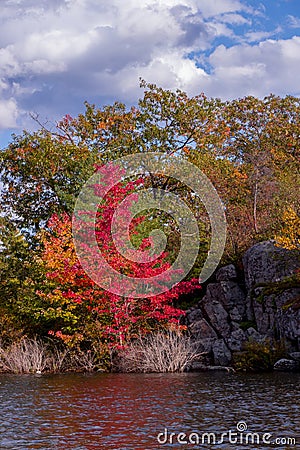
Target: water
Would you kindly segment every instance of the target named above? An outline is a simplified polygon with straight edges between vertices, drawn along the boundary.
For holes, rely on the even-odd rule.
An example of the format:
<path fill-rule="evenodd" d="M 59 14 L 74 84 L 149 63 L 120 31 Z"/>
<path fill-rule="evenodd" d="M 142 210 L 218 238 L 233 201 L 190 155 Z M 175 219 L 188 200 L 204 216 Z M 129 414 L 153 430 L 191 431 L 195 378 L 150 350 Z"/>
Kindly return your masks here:
<path fill-rule="evenodd" d="M 300 448 L 300 396 L 299 392 L 300 374 L 285 374 L 279 373 L 247 375 L 220 373 L 189 373 L 185 374 L 102 374 L 88 375 L 78 374 L 30 376 L 0 375 L 0 404 L 1 408 L 0 449 L 62 449 L 83 450 L 87 449 L 144 450 L 169 448 L 180 449 L 201 448 L 205 449 L 220 448 L 225 449 Z M 245 445 L 245 434 L 238 433 L 240 441 L 234 445 L 227 435 L 223 442 L 215 445 L 201 440 L 204 432 L 216 433 L 216 443 L 221 441 L 221 434 L 230 430 L 237 432 L 237 422 L 241 433 L 246 425 L 247 431 L 259 433 L 260 444 Z M 285 440 L 281 445 L 261 444 L 263 432 L 272 434 L 270 441 L 276 438 L 297 438 L 298 445 L 285 445 Z M 198 434 L 200 445 L 196 444 L 196 436 L 193 432 Z M 186 438 L 182 435 L 178 437 L 178 433 L 186 433 Z"/>

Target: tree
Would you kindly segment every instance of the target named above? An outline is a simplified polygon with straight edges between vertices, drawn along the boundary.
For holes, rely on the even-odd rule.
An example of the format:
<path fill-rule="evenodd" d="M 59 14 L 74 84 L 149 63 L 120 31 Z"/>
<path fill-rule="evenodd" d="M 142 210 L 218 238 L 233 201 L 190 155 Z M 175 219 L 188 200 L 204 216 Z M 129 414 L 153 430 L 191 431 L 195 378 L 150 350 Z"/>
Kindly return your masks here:
<path fill-rule="evenodd" d="M 251 221 L 251 213 L 249 213 L 248 204 L 247 200 L 251 194 L 248 183 L 248 178 L 245 170 L 241 167 L 237 168 L 234 162 L 226 158 L 217 158 L 213 152 L 203 154 L 196 148 L 188 152 L 187 157 L 194 164 L 210 179 L 223 203 L 225 208 L 227 227 L 227 243 L 223 259 L 224 263 L 231 260 L 241 253 L 249 244 L 249 224 Z M 208 228 L 207 219 L 203 207 L 201 208 L 199 218 L 199 222 L 205 223 Z M 206 232 L 207 236 L 209 232 L 209 227 Z"/>
<path fill-rule="evenodd" d="M 240 258 L 242 253 L 250 246 L 259 241 L 266 239 L 272 239 L 281 232 L 286 208 L 292 208 L 296 211 L 300 202 L 299 193 L 300 174 L 299 157 L 299 134 L 300 116 L 299 99 L 289 96 L 282 98 L 271 95 L 262 99 L 251 97 L 226 102 L 221 108 L 220 119 L 221 123 L 225 123 L 225 131 L 219 145 L 204 153 L 201 148 L 196 147 L 186 151 L 187 157 L 203 171 L 211 180 L 215 186 L 225 206 L 228 228 L 228 240 L 225 254 L 230 258 Z"/>
<path fill-rule="evenodd" d="M 26 132 L 21 136 L 16 136 L 7 149 L 1 156 L 1 177 L 4 184 L 1 203 L 5 214 L 10 217 L 13 222 L 28 235 L 36 233 L 54 212 L 66 212 L 71 213 L 76 196 L 87 177 L 91 175 L 93 156 L 91 152 L 83 146 L 79 146 L 67 140 L 66 136 L 60 136 L 43 129 L 35 133 L 30 134 Z"/>
<path fill-rule="evenodd" d="M 283 217 L 283 224 L 279 234 L 275 238 L 278 245 L 282 246 L 290 250 L 296 249 L 300 250 L 300 217 L 297 213 L 292 207 L 288 207 L 284 212 Z"/>
<path fill-rule="evenodd" d="M 41 304 L 39 297 L 36 294 L 36 289 L 43 285 L 44 275 L 43 268 L 39 261 L 38 254 L 32 250 L 24 237 L 7 218 L 0 217 L 0 241 L 1 243 L 0 256 L 0 329 L 1 337 L 10 338 L 16 333 L 37 333 L 41 331 L 42 325 L 39 321 L 38 314 Z"/>
<path fill-rule="evenodd" d="M 51 130 L 40 124 L 40 131 L 32 133 L 25 132 L 19 136 L 15 136 L 12 143 L 2 152 L 0 160 L 0 171 L 4 187 L 1 203 L 3 208 L 18 227 L 28 233 L 29 229 L 33 235 L 44 225 L 53 213 L 72 212 L 75 200 L 83 184 L 93 174 L 93 164 L 102 164 L 128 154 L 152 151 L 158 151 L 170 154 L 179 154 L 185 148 L 193 148 L 196 144 L 204 150 L 220 143 L 224 126 L 220 119 L 220 101 L 206 98 L 203 94 L 190 99 L 183 91 L 172 92 L 141 81 L 141 87 L 145 89 L 144 96 L 139 102 L 137 108 L 133 107 L 127 110 L 124 104 L 117 102 L 99 109 L 87 102 L 85 113 L 75 118 L 67 115 Z M 158 177 L 151 180 L 153 186 L 165 185 L 166 181 Z"/>
<path fill-rule="evenodd" d="M 236 163 L 236 167 L 246 173 L 250 193 L 248 207 L 251 212 L 251 223 L 254 237 L 262 238 L 274 236 L 274 230 L 280 226 L 279 218 L 288 197 L 283 197 L 282 182 L 285 174 L 296 169 L 299 174 L 299 144 L 300 106 L 299 99 L 289 96 L 282 98 L 271 95 L 261 100 L 251 96 L 241 99 L 227 102 L 224 108 L 224 116 L 230 130 L 229 136 L 222 149 L 221 155 L 225 156 Z M 297 194 L 299 200 L 299 190 Z"/>
<path fill-rule="evenodd" d="M 170 155 L 175 159 L 179 156 L 187 158 L 204 171 L 213 182 L 221 196 L 226 210 L 229 236 L 227 250 L 228 257 L 239 257 L 246 247 L 262 239 L 274 238 L 283 225 L 284 212 L 290 207 L 297 211 L 300 178 L 299 159 L 299 142 L 300 111 L 299 99 L 289 96 L 282 98 L 273 95 L 260 99 L 250 96 L 241 99 L 223 102 L 218 99 L 211 99 L 202 94 L 190 98 L 185 92 L 165 90 L 141 80 L 144 93 L 137 106 L 129 109 L 121 102 L 99 108 L 87 103 L 85 112 L 74 118 L 67 115 L 50 131 L 43 126 L 37 133 L 25 133 L 16 137 L 6 150 L 2 152 L 0 160 L 0 171 L 4 187 L 1 202 L 6 215 L 26 234 L 29 241 L 54 213 L 72 213 L 75 201 L 83 185 L 93 172 L 93 164 L 104 164 L 126 154 L 156 151 Z M 204 209 L 195 202 L 190 192 L 173 178 L 159 174 L 147 173 L 147 187 L 160 188 L 181 194 L 186 198 L 198 219 L 201 229 L 201 241 L 208 247 L 209 224 Z M 157 221 L 164 223 L 164 215 L 156 212 Z M 174 249 L 177 241 L 177 230 L 174 225 Z"/>

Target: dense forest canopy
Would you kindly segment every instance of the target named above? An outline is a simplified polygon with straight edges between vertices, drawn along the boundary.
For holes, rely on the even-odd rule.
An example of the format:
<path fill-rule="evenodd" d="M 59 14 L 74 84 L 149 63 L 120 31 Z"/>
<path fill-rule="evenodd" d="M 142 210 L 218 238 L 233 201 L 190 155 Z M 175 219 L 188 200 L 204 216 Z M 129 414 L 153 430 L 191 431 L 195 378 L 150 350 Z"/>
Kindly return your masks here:
<path fill-rule="evenodd" d="M 139 333 L 174 324 L 181 312 L 173 305 L 180 295 L 192 292 L 196 287 L 194 277 L 198 274 L 209 247 L 211 228 L 205 207 L 194 197 L 192 192 L 173 178 L 159 174 L 147 173 L 143 178 L 143 187 L 159 188 L 182 195 L 198 221 L 201 244 L 195 266 L 188 276 L 172 293 L 141 303 L 107 295 L 84 274 L 77 261 L 72 240 L 71 220 L 76 199 L 82 187 L 98 167 L 125 155 L 161 152 L 175 158 L 184 158 L 200 169 L 213 183 L 224 206 L 227 223 L 227 243 L 221 263 L 239 260 L 243 252 L 251 245 L 261 240 L 272 239 L 289 248 L 299 249 L 300 245 L 300 100 L 289 95 L 283 98 L 272 95 L 259 99 L 251 96 L 226 102 L 201 95 L 191 98 L 181 91 L 172 92 L 141 81 L 144 94 L 136 106 L 128 109 L 124 104 L 116 103 L 100 108 L 87 103 L 85 113 L 72 118 L 68 114 L 51 130 L 41 125 L 38 131 L 15 136 L 9 146 L 1 152 L 0 167 L 2 182 L 0 236 L 2 247 L 0 258 L 1 273 L 0 284 L 1 313 L 0 332 L 2 338 L 9 339 L 21 333 L 58 336 L 68 342 L 89 342 L 99 338 L 106 345 L 120 345 Z M 132 231 L 132 239 L 137 248 L 147 248 L 147 237 L 151 230 L 160 226 L 166 229 L 167 239 L 166 253 L 158 265 L 168 265 L 175 258 L 180 246 L 180 232 L 177 224 L 163 212 L 150 210 L 137 219 Z M 106 225 L 102 215 L 98 221 L 99 230 L 104 230 Z M 123 269 L 133 274 L 138 269 L 129 264 Z M 107 209 L 113 205 L 113 198 L 108 198 Z M 121 186 L 125 193 L 134 185 Z M 147 266 L 148 273 L 158 268 Z"/>

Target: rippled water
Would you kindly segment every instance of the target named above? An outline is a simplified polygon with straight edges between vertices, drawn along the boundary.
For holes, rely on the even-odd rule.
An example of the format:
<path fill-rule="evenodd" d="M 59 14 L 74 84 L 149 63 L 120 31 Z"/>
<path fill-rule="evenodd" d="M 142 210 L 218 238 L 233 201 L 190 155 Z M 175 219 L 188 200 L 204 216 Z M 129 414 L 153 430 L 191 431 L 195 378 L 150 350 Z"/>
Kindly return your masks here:
<path fill-rule="evenodd" d="M 300 374 L 288 374 L 276 373 L 260 375 L 242 375 L 222 373 L 189 373 L 164 375 L 148 374 L 143 375 L 131 374 L 107 374 L 85 375 L 80 374 L 29 376 L 0 375 L 0 402 L 1 408 L 0 449 L 105 449 L 124 450 L 172 448 L 178 449 L 191 448 L 257 449 L 262 448 L 300 448 Z M 183 432 L 190 439 L 193 433 L 215 432 L 220 440 L 221 433 L 230 430 L 237 431 L 237 422 L 247 422 L 248 432 L 269 433 L 278 436 L 297 438 L 298 446 L 250 445 L 224 443 L 216 445 L 206 443 L 197 445 L 194 436 L 188 445 L 178 443 L 178 433 Z M 161 432 L 159 444 L 156 436 Z M 179 440 L 186 440 L 183 436 Z M 172 431 L 175 435 L 170 437 Z"/>

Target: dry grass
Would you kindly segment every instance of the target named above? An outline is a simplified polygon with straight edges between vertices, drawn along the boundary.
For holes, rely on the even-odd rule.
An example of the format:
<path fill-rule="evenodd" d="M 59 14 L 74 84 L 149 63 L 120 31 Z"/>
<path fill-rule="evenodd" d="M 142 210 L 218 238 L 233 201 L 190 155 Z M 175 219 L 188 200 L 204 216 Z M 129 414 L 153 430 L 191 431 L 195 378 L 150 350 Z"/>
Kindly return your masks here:
<path fill-rule="evenodd" d="M 99 371 L 99 360 L 97 355 L 95 351 L 89 350 L 85 350 L 87 351 L 78 351 L 70 354 L 69 362 L 70 370 L 74 370 L 82 372 L 90 372 Z"/>
<path fill-rule="evenodd" d="M 0 345 L 0 372 L 20 374 L 39 373 L 48 372 L 52 373 L 71 372 L 92 372 L 99 369 L 99 360 L 96 351 L 87 350 L 83 351 L 78 349 L 60 348 L 50 341 L 46 343 L 38 339 L 31 339 L 24 337 L 20 340 L 7 347 Z"/>
<path fill-rule="evenodd" d="M 19 374 L 24 373 L 40 373 L 44 371 L 49 364 L 49 357 L 46 346 L 39 339 L 32 339 L 24 338 L 5 349 L 0 346 L 0 367 L 1 371 Z"/>
<path fill-rule="evenodd" d="M 140 338 L 130 344 L 130 346 L 119 355 L 118 369 L 123 372 L 143 372 L 141 373 L 152 372 L 162 373 L 171 372 L 182 372 L 186 370 L 194 360 L 199 358 L 202 354 L 197 351 L 197 345 L 188 337 L 176 332 L 170 331 L 165 332 L 160 332 L 151 335 L 146 338 Z"/>
<path fill-rule="evenodd" d="M 0 372 L 20 374 L 38 373 L 85 372 L 92 372 L 101 370 L 101 358 L 99 358 L 99 348 L 92 350 L 69 349 L 65 347 L 59 347 L 49 340 L 45 342 L 39 339 L 31 339 L 25 337 L 7 347 L 0 345 Z M 130 344 L 128 348 L 119 354 L 117 365 L 117 370 L 124 372 L 182 372 L 188 368 L 193 361 L 202 355 L 197 351 L 197 347 L 190 338 L 179 333 L 171 331 L 167 331 L 149 335 L 146 339 L 141 337 Z"/>

